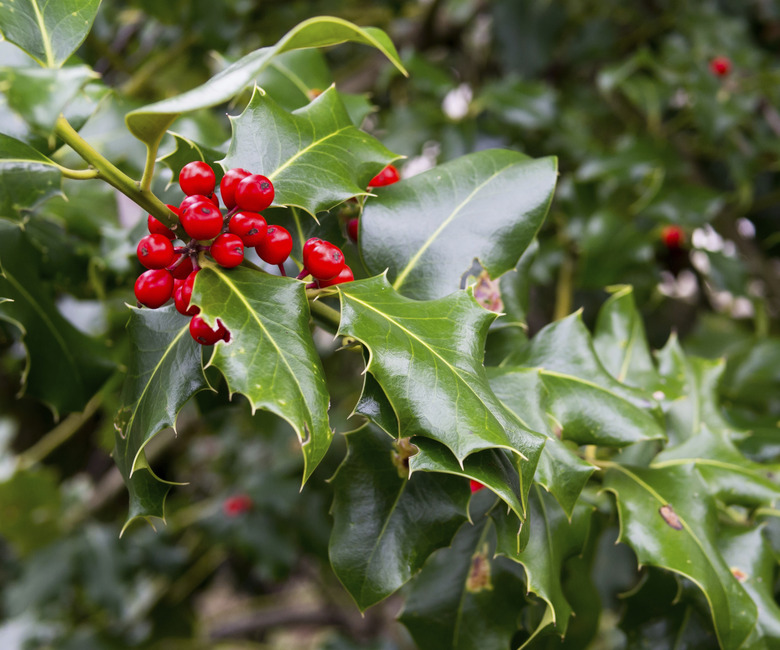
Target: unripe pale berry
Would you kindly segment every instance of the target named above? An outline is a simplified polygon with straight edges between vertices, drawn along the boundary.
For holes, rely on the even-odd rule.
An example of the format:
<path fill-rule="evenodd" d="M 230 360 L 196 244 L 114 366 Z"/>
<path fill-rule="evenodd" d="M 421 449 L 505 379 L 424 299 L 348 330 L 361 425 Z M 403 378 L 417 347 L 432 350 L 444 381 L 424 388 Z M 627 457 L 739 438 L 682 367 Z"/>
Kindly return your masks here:
<path fill-rule="evenodd" d="M 216 179 L 215 174 L 211 167 L 207 163 L 200 161 L 195 161 L 189 163 L 182 168 L 179 175 L 179 184 L 183 192 L 188 195 L 210 195 L 214 191 Z"/>

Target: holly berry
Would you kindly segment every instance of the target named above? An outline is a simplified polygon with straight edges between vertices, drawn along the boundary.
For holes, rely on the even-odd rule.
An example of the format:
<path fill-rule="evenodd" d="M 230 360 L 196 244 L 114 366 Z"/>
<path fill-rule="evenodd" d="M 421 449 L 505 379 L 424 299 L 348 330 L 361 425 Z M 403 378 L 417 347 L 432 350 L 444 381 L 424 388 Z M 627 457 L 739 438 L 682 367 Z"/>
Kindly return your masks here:
<path fill-rule="evenodd" d="M 257 246 L 265 238 L 267 230 L 267 221 L 260 215 L 253 212 L 237 212 L 231 219 L 229 225 L 229 232 L 241 238 L 246 247 Z"/>
<path fill-rule="evenodd" d="M 223 503 L 223 511 L 226 516 L 231 517 L 236 517 L 252 509 L 253 505 L 252 499 L 247 494 L 242 494 L 227 498 Z"/>
<path fill-rule="evenodd" d="M 353 218 L 348 221 L 347 226 L 347 233 L 349 237 L 353 242 L 357 243 L 358 239 L 359 222 L 359 218 Z"/>
<path fill-rule="evenodd" d="M 189 163 L 182 168 L 179 175 L 179 184 L 183 192 L 188 195 L 210 195 L 214 191 L 216 179 L 215 174 L 211 167 L 207 163 L 200 161 L 195 161 Z"/>
<path fill-rule="evenodd" d="M 228 341 L 230 336 L 228 331 L 218 318 L 216 327 L 212 329 L 201 317 L 196 315 L 190 322 L 189 331 L 194 340 L 202 345 L 213 345 L 220 340 Z"/>
<path fill-rule="evenodd" d="M 343 253 L 338 247 L 327 241 L 322 241 L 310 247 L 304 252 L 303 259 L 304 266 L 316 280 L 329 280 L 336 277 L 343 268 L 345 264 Z"/>
<path fill-rule="evenodd" d="M 176 239 L 176 234 L 168 227 L 153 216 L 154 215 L 149 214 L 147 220 L 147 226 L 150 234 L 160 234 L 171 240 Z M 172 205 L 167 205 L 168 208 L 176 214 L 177 218 L 179 215 L 179 209 Z"/>
<path fill-rule="evenodd" d="M 217 237 L 211 246 L 210 251 L 211 255 L 217 263 L 226 268 L 232 268 L 238 266 L 244 260 L 244 245 L 240 237 L 234 234 L 228 233 L 223 233 Z"/>
<path fill-rule="evenodd" d="M 302 248 L 302 253 L 304 258 L 311 254 L 311 251 L 317 246 L 323 242 L 323 240 L 319 238 L 309 238 L 304 244 Z"/>
<path fill-rule="evenodd" d="M 665 246 L 670 249 L 679 249 L 685 240 L 685 233 L 678 225 L 668 225 L 663 227 L 661 234 L 661 238 Z"/>
<path fill-rule="evenodd" d="M 184 229 L 189 236 L 197 240 L 205 240 L 212 239 L 218 235 L 221 231 L 223 226 L 223 217 L 219 209 L 207 202 L 201 202 L 187 208 L 182 213 L 180 220 Z"/>
<path fill-rule="evenodd" d="M 292 250 L 293 244 L 292 238 L 289 232 L 281 226 L 273 225 L 268 227 L 266 236 L 260 244 L 255 249 L 259 257 L 266 262 L 270 264 L 277 265 L 282 264 L 289 256 Z"/>
<path fill-rule="evenodd" d="M 709 64 L 710 70 L 715 76 L 722 77 L 728 75 L 731 70 L 732 64 L 729 58 L 724 56 L 719 56 L 712 59 Z"/>
<path fill-rule="evenodd" d="M 190 304 L 192 289 L 191 285 L 187 288 L 186 283 L 182 283 L 179 287 L 175 288 L 173 294 L 175 308 L 183 315 L 192 316 L 196 315 L 200 312 L 200 308 L 198 306 Z"/>
<path fill-rule="evenodd" d="M 323 288 L 347 282 L 350 282 L 354 280 L 354 276 L 350 266 L 344 265 L 342 269 L 336 277 L 329 280 L 321 281 L 318 282 L 320 288 Z"/>
<path fill-rule="evenodd" d="M 140 240 L 137 247 L 137 256 L 140 262 L 148 269 L 161 269 L 171 265 L 175 258 L 174 250 L 170 240 L 165 235 L 159 234 L 149 234 Z"/>
<path fill-rule="evenodd" d="M 256 174 L 252 174 L 241 180 L 237 185 L 235 191 L 235 199 L 236 203 L 242 210 L 246 210 L 254 212 L 260 212 L 268 207 L 272 204 L 275 195 L 273 185 L 269 179 L 262 175 Z"/>
<path fill-rule="evenodd" d="M 168 269 L 172 274 L 175 280 L 185 280 L 193 271 L 193 265 L 192 260 L 188 255 L 183 258 L 180 262 L 178 260 L 168 267 Z"/>
<path fill-rule="evenodd" d="M 165 269 L 152 269 L 144 272 L 136 280 L 134 289 L 137 301 L 149 308 L 155 309 L 161 306 L 171 298 L 173 287 L 173 277 L 170 272 Z"/>
<path fill-rule="evenodd" d="M 223 202 L 228 209 L 232 209 L 236 205 L 235 192 L 238 184 L 245 178 L 252 174 L 244 168 L 235 168 L 226 172 L 220 183 L 220 192 Z"/>
<path fill-rule="evenodd" d="M 394 184 L 400 180 L 400 176 L 398 171 L 394 165 L 388 165 L 373 178 L 369 183 L 369 187 L 379 187 Z"/>
<path fill-rule="evenodd" d="M 198 194 L 194 195 L 188 196 L 180 203 L 178 215 L 183 214 L 188 209 L 198 203 L 204 202 L 211 205 L 215 205 L 219 208 L 218 200 L 216 204 L 214 200 L 215 195 L 207 196 Z"/>
<path fill-rule="evenodd" d="M 482 489 L 485 488 L 485 485 L 473 479 L 470 479 L 470 488 L 472 493 L 473 493 L 477 492 Z"/>

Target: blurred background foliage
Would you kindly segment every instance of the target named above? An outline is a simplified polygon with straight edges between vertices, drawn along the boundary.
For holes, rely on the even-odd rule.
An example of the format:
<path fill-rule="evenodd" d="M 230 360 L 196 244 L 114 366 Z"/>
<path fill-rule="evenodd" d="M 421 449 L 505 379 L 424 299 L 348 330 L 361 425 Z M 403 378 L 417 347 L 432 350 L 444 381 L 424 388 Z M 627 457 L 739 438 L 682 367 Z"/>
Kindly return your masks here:
<path fill-rule="evenodd" d="M 47 97 L 25 77 L 26 55 L 0 42 L 0 130 L 54 154 L 50 137 L 52 95 L 70 94 L 69 119 L 111 160 L 138 177 L 145 149 L 123 127 L 126 110 L 193 88 L 245 52 L 272 43 L 301 19 L 325 13 L 388 30 L 412 76 L 408 79 L 366 50 L 344 45 L 325 54 L 339 91 L 356 94 L 352 115 L 366 114 L 362 126 L 406 158 L 400 169 L 405 177 L 471 151 L 494 146 L 559 157 L 560 177 L 556 197 L 535 249 L 520 262 L 528 273 L 509 288 L 522 293 L 529 336 L 551 321 L 581 307 L 591 326 L 611 284 L 633 284 L 652 347 L 660 347 L 674 330 L 689 353 L 728 360 L 719 391 L 731 422 L 757 432 L 751 439 L 763 462 L 780 457 L 780 338 L 780 5 L 770 0 L 377 0 L 369 4 L 352 0 L 261 2 L 254 0 L 132 0 L 103 3 L 93 30 Z M 201 394 L 181 414 L 178 435 L 161 434 L 148 451 L 164 477 L 186 483 L 169 496 L 170 518 L 157 532 L 138 524 L 118 539 L 126 508 L 124 488 L 109 455 L 117 386 L 106 385 L 82 413 L 60 419 L 32 397 L 17 396 L 27 356 L 13 323 L 0 322 L 0 647 L 78 649 L 302 648 L 391 650 L 414 647 L 395 618 L 401 600 L 393 598 L 361 616 L 328 566 L 331 489 L 327 482 L 345 453 L 340 435 L 305 490 L 298 492 L 302 463 L 288 427 L 265 413 L 251 418 L 245 401 L 227 402 L 226 390 Z M 56 295 L 60 313 L 85 333 L 106 336 L 114 359 L 121 364 L 132 281 L 137 273 L 133 243 L 144 228 L 143 215 L 104 186 L 66 181 L 67 201 L 59 197 L 26 211 L 26 230 L 35 249 L 38 284 Z M 589 616 L 576 619 L 571 627 L 590 627 L 593 648 L 654 647 L 659 606 L 669 627 L 683 615 L 697 620 L 684 647 L 713 647 L 707 610 L 675 609 L 678 586 L 670 575 L 651 569 L 634 585 L 635 560 L 625 547 L 615 552 L 616 522 L 602 514 Z M 337 343 L 318 337 L 333 396 L 331 423 L 340 433 L 356 426 L 347 420 L 360 390 L 363 359 L 356 353 L 333 355 Z M 175 124 L 178 134 L 221 150 L 231 132 L 223 110 L 190 114 Z M 666 246 L 660 233 L 668 225 L 680 226 L 685 238 L 680 247 Z M 289 110 L 303 105 L 309 98 L 290 93 L 276 97 Z M 154 191 L 165 198 L 170 174 L 161 164 Z M 731 60 L 729 74 L 715 75 L 710 63 L 718 56 Z M 507 333 L 496 329 L 489 340 L 489 355 L 499 350 Z M 776 553 L 780 550 L 780 526 L 767 525 Z M 258 82 L 272 89 L 276 81 L 268 73 Z M 241 102 L 224 108 L 236 115 Z"/>

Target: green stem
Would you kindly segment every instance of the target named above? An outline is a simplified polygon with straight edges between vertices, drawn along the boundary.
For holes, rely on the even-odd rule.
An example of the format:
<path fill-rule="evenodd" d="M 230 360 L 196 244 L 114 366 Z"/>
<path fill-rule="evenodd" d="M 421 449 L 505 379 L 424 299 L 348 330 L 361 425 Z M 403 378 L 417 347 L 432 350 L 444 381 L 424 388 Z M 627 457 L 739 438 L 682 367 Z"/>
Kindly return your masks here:
<path fill-rule="evenodd" d="M 141 191 L 151 193 L 151 185 L 154 173 L 157 154 L 160 142 L 164 133 L 153 143 L 147 143 L 147 152 L 144 170 L 140 184 Z"/>
<path fill-rule="evenodd" d="M 574 262 L 571 255 L 568 251 L 564 251 L 564 258 L 560 269 L 556 287 L 556 299 L 553 320 L 555 321 L 563 319 L 571 312 L 573 293 Z"/>
<path fill-rule="evenodd" d="M 31 447 L 21 454 L 17 460 L 17 470 L 22 471 L 26 470 L 40 462 L 79 431 L 83 425 L 98 409 L 103 399 L 102 391 L 94 396 L 87 404 L 82 413 L 74 413 L 70 415 Z"/>
<path fill-rule="evenodd" d="M 75 170 L 59 165 L 55 163 L 55 164 L 61 173 L 65 178 L 76 180 L 87 180 L 94 179 L 99 177 L 99 173 L 96 169 Z"/>
<path fill-rule="evenodd" d="M 330 330 L 337 331 L 340 324 L 341 317 L 339 311 L 329 306 L 318 300 L 315 300 L 309 303 L 312 316 L 326 326 Z"/>
<path fill-rule="evenodd" d="M 176 215 L 149 190 L 142 188 L 139 183 L 130 178 L 99 153 L 80 136 L 62 114 L 55 123 L 55 134 L 59 137 L 83 158 L 97 173 L 96 178 L 100 178 L 108 183 L 124 194 L 159 220 L 169 226 L 174 226 L 177 222 Z"/>

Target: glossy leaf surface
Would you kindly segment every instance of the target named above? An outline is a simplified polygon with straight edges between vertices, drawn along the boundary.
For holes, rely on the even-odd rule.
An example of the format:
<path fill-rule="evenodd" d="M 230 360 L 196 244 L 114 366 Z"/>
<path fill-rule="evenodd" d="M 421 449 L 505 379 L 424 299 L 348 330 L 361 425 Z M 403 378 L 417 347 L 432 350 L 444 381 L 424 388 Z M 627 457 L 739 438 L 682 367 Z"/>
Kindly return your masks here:
<path fill-rule="evenodd" d="M 377 197 L 368 199 L 360 224 L 360 242 L 361 254 L 369 272 L 376 274 L 388 269 L 388 277 L 395 289 L 404 295 L 418 299 L 437 299 L 461 288 L 461 279 L 470 269 L 476 257 L 493 279 L 513 269 L 540 227 L 547 213 L 555 185 L 557 166 L 555 158 L 531 159 L 517 152 L 495 149 L 469 154 L 388 187 L 375 189 Z"/>
<path fill-rule="evenodd" d="M 45 67 L 60 67 L 83 42 L 90 30 L 100 5 L 100 0 L 16 0 L 0 4 L 0 30 L 5 39 L 17 45 Z"/>
<path fill-rule="evenodd" d="M 15 223 L 0 218 L 0 296 L 7 299 L 0 304 L 0 318 L 10 323 L 21 332 L 21 339 L 27 352 L 27 361 L 20 392 L 36 398 L 47 404 L 57 414 L 80 411 L 108 377 L 113 368 L 108 349 L 105 345 L 79 331 L 61 315 L 55 304 L 55 297 L 48 283 L 41 278 L 42 255 L 32 245 L 23 230 Z"/>
<path fill-rule="evenodd" d="M 689 578 L 702 590 L 709 604 L 720 643 L 725 649 L 738 648 L 751 633 L 756 624 L 757 608 L 748 594 L 734 576 L 717 548 L 716 539 L 717 511 L 696 469 L 690 466 L 667 467 L 660 469 L 643 469 L 612 464 L 604 479 L 604 487 L 616 495 L 621 528 L 619 541 L 629 544 L 635 552 L 640 563 L 662 567 Z"/>
<path fill-rule="evenodd" d="M 159 162 L 165 165 L 171 170 L 172 175 L 171 184 L 178 183 L 178 176 L 184 166 L 192 161 L 200 161 L 208 163 L 215 172 L 217 190 L 223 173 L 221 168 L 216 161 L 224 157 L 224 153 L 199 144 L 192 140 L 176 133 L 171 133 L 174 139 L 175 146 L 173 150 L 160 158 Z"/>
<path fill-rule="evenodd" d="M 7 135 L 0 133 L 0 216 L 18 219 L 22 210 L 33 208 L 45 200 L 61 193 L 61 173 L 51 160 L 28 145 Z"/>
<path fill-rule="evenodd" d="M 458 528 L 465 519 L 470 492 L 467 483 L 450 476 L 420 472 L 407 478 L 407 467 L 393 455 L 398 452 L 391 438 L 375 427 L 367 426 L 347 435 L 348 454 L 331 481 L 334 491 L 333 512 L 334 526 L 329 545 L 329 554 L 334 571 L 362 611 L 385 598 L 406 583 L 421 567 L 430 554 L 438 548 L 448 545 Z"/>
<path fill-rule="evenodd" d="M 189 318 L 181 315 L 171 306 L 154 310 L 132 308 L 128 329 L 133 349 L 121 396 L 121 408 L 116 417 L 114 459 L 122 474 L 130 494 L 130 509 L 125 527 L 137 517 L 164 517 L 164 502 L 171 484 L 158 478 L 148 465 L 143 449 L 154 436 L 167 427 L 175 427 L 178 412 L 195 393 L 208 387 L 202 368 L 201 347 L 189 334 Z"/>
<path fill-rule="evenodd" d="M 216 105 L 228 101 L 253 82 L 254 78 L 263 71 L 277 54 L 298 49 L 325 47 L 349 41 L 366 44 L 380 50 L 400 71 L 404 70 L 393 44 L 383 31 L 372 27 L 361 28 L 347 21 L 338 18 L 322 16 L 303 21 L 285 35 L 273 46 L 256 50 L 240 59 L 202 85 L 173 98 L 164 100 L 131 112 L 126 119 L 129 130 L 137 137 L 147 143 L 155 143 L 180 114 Z"/>
<path fill-rule="evenodd" d="M 273 182 L 275 193 L 274 204 L 300 208 L 312 214 L 328 209 L 354 196 L 365 195 L 369 180 L 387 164 L 398 157 L 387 149 L 378 140 L 354 127 L 336 89 L 332 86 L 313 101 L 292 114 L 286 112 L 268 95 L 258 88 L 244 112 L 232 120 L 233 134 L 228 154 L 221 163 L 225 169 L 240 167 L 269 178 Z"/>
<path fill-rule="evenodd" d="M 399 422 L 399 436 L 408 437 L 418 435 L 429 437 L 446 445 L 460 462 L 472 452 L 493 447 L 504 448 L 528 458 L 539 444 L 500 403 L 490 389 L 481 360 L 486 332 L 495 315 L 481 308 L 467 292 L 459 292 L 437 301 L 421 302 L 405 298 L 393 290 L 383 275 L 338 286 L 343 307 L 339 334 L 354 337 L 368 347 L 371 356 L 366 370 L 373 374 L 390 402 Z"/>
<path fill-rule="evenodd" d="M 231 334 L 230 343 L 217 342 L 209 363 L 219 369 L 225 377 L 231 394 L 239 393 L 247 397 L 253 410 L 260 408 L 274 413 L 290 423 L 302 444 L 305 482 L 328 450 L 332 436 L 328 420 L 329 397 L 321 363 L 314 346 L 309 327 L 309 310 L 303 283 L 241 267 L 229 270 L 211 264 L 198 273 L 191 302 L 201 307 L 203 316 L 212 324 L 219 318 Z"/>

